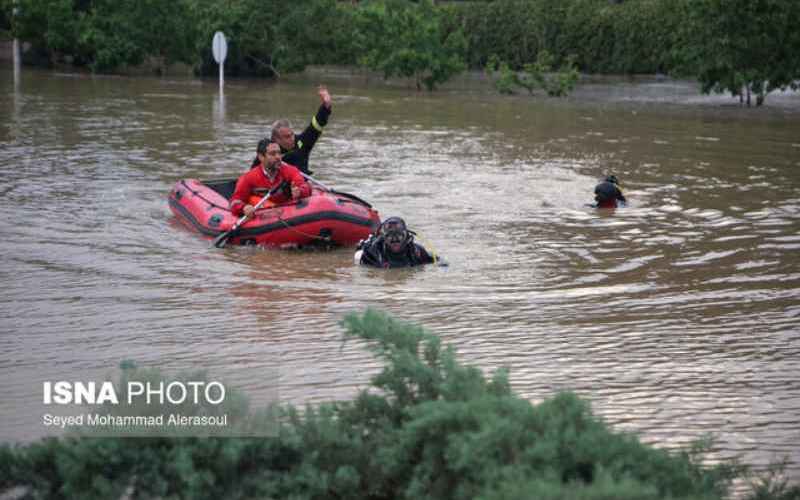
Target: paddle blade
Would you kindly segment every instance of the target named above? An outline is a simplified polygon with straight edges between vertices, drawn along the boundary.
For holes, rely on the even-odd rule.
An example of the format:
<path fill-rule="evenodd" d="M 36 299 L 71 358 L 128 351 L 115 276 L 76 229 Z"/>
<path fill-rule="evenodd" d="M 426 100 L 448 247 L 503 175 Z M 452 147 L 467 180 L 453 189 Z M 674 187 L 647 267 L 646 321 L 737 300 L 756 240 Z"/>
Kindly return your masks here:
<path fill-rule="evenodd" d="M 228 231 L 220 234 L 214 239 L 213 244 L 216 248 L 223 248 L 227 243 L 231 235 L 232 231 Z"/>
<path fill-rule="evenodd" d="M 216 237 L 213 243 L 215 247 L 222 248 L 226 245 L 228 240 L 239 232 L 241 225 L 247 221 L 251 214 L 260 208 L 269 200 L 272 195 L 280 189 L 283 183 L 281 185 L 269 192 L 258 202 L 250 213 L 241 217 L 229 231 L 222 233 Z"/>

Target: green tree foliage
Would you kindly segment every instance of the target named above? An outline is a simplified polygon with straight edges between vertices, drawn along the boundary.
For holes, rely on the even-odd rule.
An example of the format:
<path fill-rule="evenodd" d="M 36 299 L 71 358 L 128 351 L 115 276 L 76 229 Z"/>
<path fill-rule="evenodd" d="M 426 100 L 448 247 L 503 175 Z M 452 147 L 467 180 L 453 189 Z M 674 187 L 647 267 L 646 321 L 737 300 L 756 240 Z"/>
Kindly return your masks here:
<path fill-rule="evenodd" d="M 797 88 L 800 74 L 800 2 L 793 0 L 693 0 L 684 2 L 687 16 L 682 47 L 682 64 L 697 75 L 704 93 L 717 92 L 729 92 L 750 104 L 751 93 L 756 95 L 756 104 L 761 105 L 768 93 L 776 89 Z"/>
<path fill-rule="evenodd" d="M 12 0 L 0 0 L 0 40 L 3 40 L 13 38 L 11 32 L 11 21 L 13 9 L 13 4 Z"/>
<path fill-rule="evenodd" d="M 281 68 L 288 70 L 301 70 L 308 64 L 336 64 L 353 65 L 357 63 L 357 49 L 354 36 L 355 10 L 351 5 L 331 0 L 302 0 L 294 3 L 291 9 L 284 8 L 285 12 L 280 18 L 278 33 L 279 37 L 278 58 Z"/>
<path fill-rule="evenodd" d="M 45 53 L 50 62 L 56 62 L 68 55 L 75 64 L 87 64 L 97 71 L 107 71 L 128 65 L 141 64 L 147 56 L 161 58 L 164 64 L 175 61 L 191 61 L 192 55 L 193 25 L 187 15 L 186 0 L 178 0 L 167 2 L 160 0 L 91 0 L 18 0 L 18 16 L 13 18 L 13 32 L 21 39 L 32 43 L 36 50 Z"/>
<path fill-rule="evenodd" d="M 546 31 L 551 34 L 558 24 L 547 26 L 540 10 L 544 3 L 530 0 L 498 0 L 488 3 L 466 2 L 456 7 L 456 11 L 468 36 L 468 64 L 472 67 L 485 67 L 492 55 L 507 63 L 513 68 L 521 68 L 524 63 L 532 60 L 531 56 L 544 46 L 543 35 Z M 549 2 L 556 10 L 561 2 Z"/>
<path fill-rule="evenodd" d="M 304 69 L 308 64 L 362 64 L 386 75 L 412 78 L 417 85 L 432 89 L 466 67 L 485 68 L 493 54 L 507 65 L 507 73 L 535 70 L 542 53 L 552 55 L 552 68 L 571 67 L 570 59 L 586 73 L 668 73 L 698 77 L 704 91 L 730 92 L 743 98 L 755 93 L 758 105 L 772 89 L 796 88 L 800 73 L 800 2 L 793 0 L 506 0 L 436 3 L 431 1 L 383 0 L 344 2 L 333 0 L 300 0 L 289 3 L 271 0 L 18 0 L 20 15 L 11 18 L 12 0 L 0 0 L 1 16 L 18 37 L 33 44 L 34 51 L 50 62 L 67 59 L 77 64 L 88 64 L 96 71 L 112 72 L 153 59 L 162 64 L 178 61 L 192 65 L 199 74 L 215 74 L 218 68 L 211 55 L 210 41 L 214 31 L 224 31 L 230 43 L 226 67 L 229 74 L 271 76 Z M 561 72 L 563 88 L 569 88 L 569 72 Z"/>
<path fill-rule="evenodd" d="M 442 11 L 436 8 L 430 0 L 424 0 L 417 4 L 406 2 L 402 0 L 369 2 L 357 11 L 357 41 L 364 53 L 359 59 L 360 64 L 383 73 L 385 78 L 396 76 L 413 78 L 418 89 L 424 85 L 429 91 L 465 69 L 464 56 L 466 41 L 460 29 L 445 32 Z"/>
<path fill-rule="evenodd" d="M 494 87 L 502 94 L 515 94 L 515 88 L 518 84 L 518 78 L 516 73 L 512 71 L 508 64 L 499 60 L 496 55 L 492 54 L 486 64 L 486 70 L 489 75 L 497 75 L 494 80 Z"/>
<path fill-rule="evenodd" d="M 557 50 L 567 50 L 576 56 L 576 62 L 584 71 L 622 74 L 668 72 L 671 63 L 672 51 L 677 42 L 676 33 L 681 19 L 674 0 L 629 0 L 615 5 L 603 0 L 571 0 L 563 21 L 562 46 Z M 553 52 L 560 60 L 568 55 L 563 52 Z"/>
<path fill-rule="evenodd" d="M 468 35 L 468 62 L 473 67 L 483 67 L 491 54 L 495 54 L 513 69 L 521 69 L 527 64 L 535 64 L 540 51 L 546 50 L 552 55 L 557 66 L 563 65 L 569 56 L 575 56 L 575 62 L 583 71 L 611 73 L 651 73 L 670 70 L 677 29 L 682 20 L 673 0 L 629 0 L 617 4 L 604 0 L 564 0 L 557 2 L 545 0 L 497 0 L 490 3 L 468 3 L 456 9 Z"/>
<path fill-rule="evenodd" d="M 790 485 L 786 475 L 787 460 L 770 465 L 766 472 L 749 480 L 752 492 L 749 500 L 795 500 L 800 499 L 800 485 L 796 484 Z"/>
<path fill-rule="evenodd" d="M 723 499 L 733 478 L 744 470 L 730 463 L 702 466 L 702 455 L 708 443 L 676 453 L 644 445 L 633 435 L 615 432 L 592 414 L 588 404 L 572 393 L 560 393 L 535 406 L 512 393 L 506 371 L 500 370 L 488 379 L 478 368 L 459 364 L 454 351 L 426 330 L 371 310 L 344 319 L 348 337 L 366 345 L 386 364 L 355 399 L 298 410 L 287 406 L 278 434 L 272 438 L 233 438 L 47 439 L 24 446 L 0 446 L 0 490 L 20 486 L 33 498 L 119 498 L 126 493 L 133 498 L 220 498 L 477 499 L 527 498 L 558 499 Z M 757 488 L 759 500 L 786 499 L 795 491 L 767 477 Z"/>
<path fill-rule="evenodd" d="M 276 72 L 274 56 L 278 42 L 278 31 L 284 3 L 276 0 L 236 0 L 228 2 L 221 2 L 217 0 L 190 0 L 190 17 L 196 24 L 197 35 L 194 41 L 194 52 L 199 55 L 198 72 L 202 74 L 216 74 L 218 66 L 213 59 L 211 41 L 215 32 L 220 31 L 225 34 L 228 42 L 228 52 L 225 63 L 226 73 L 234 75 L 274 76 Z"/>
<path fill-rule="evenodd" d="M 80 38 L 80 43 L 84 53 L 94 54 L 90 65 L 94 70 L 102 72 L 112 71 L 116 68 L 141 64 L 148 57 L 160 58 L 159 64 L 167 64 L 171 62 L 191 62 L 193 53 L 194 27 L 188 15 L 188 6 L 185 0 L 176 0 L 169 2 L 158 0 L 94 0 L 91 13 Z"/>
<path fill-rule="evenodd" d="M 550 97 L 560 97 L 568 95 L 574 88 L 580 76 L 571 56 L 558 70 L 554 70 L 553 58 L 548 51 L 543 50 L 538 53 L 537 62 L 525 64 L 521 73 L 513 71 L 507 63 L 499 61 L 495 55 L 490 56 L 487 68 L 490 74 L 498 73 L 494 83 L 499 92 L 505 94 L 513 94 L 516 86 L 523 87 L 532 95 L 537 89 L 543 89 Z"/>
<path fill-rule="evenodd" d="M 572 57 L 568 58 L 565 64 L 555 72 L 554 67 L 553 58 L 547 50 L 541 50 L 538 55 L 535 63 L 529 63 L 524 66 L 524 71 L 519 83 L 531 93 L 538 87 L 544 90 L 549 96 L 556 97 L 563 97 L 573 90 L 579 78 L 579 73 L 575 65 Z"/>
<path fill-rule="evenodd" d="M 17 16 L 13 18 L 12 32 L 14 36 L 34 44 L 36 50 L 41 53 L 50 61 L 58 60 L 60 54 L 79 55 L 78 42 L 81 28 L 85 23 L 86 11 L 76 11 L 73 0 L 18 0 L 17 5 Z M 13 2 L 6 4 L 11 7 Z"/>
<path fill-rule="evenodd" d="M 214 0 L 191 0 L 191 17 L 197 20 L 198 28 L 195 51 L 202 56 L 199 68 L 200 74 L 215 74 L 218 67 L 211 54 L 210 40 L 217 30 L 225 33 L 229 43 L 226 71 L 233 75 L 276 76 L 285 72 L 301 71 L 309 64 L 356 64 L 353 42 L 353 8 L 347 5 L 341 5 L 334 0 L 302 0 L 289 4 L 275 0 L 240 0 L 225 2 Z"/>

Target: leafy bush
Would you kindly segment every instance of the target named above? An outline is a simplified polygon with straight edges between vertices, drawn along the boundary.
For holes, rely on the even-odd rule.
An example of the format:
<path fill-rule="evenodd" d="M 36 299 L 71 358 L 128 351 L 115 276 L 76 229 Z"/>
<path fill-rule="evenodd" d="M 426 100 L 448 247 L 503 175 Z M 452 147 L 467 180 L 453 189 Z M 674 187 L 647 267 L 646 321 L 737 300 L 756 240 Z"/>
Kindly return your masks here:
<path fill-rule="evenodd" d="M 18 12 L 16 17 L 11 18 L 13 35 L 21 39 L 33 43 L 42 52 L 46 52 L 48 61 L 53 61 L 58 59 L 59 54 L 79 55 L 78 40 L 85 12 L 73 10 L 73 0 L 19 0 L 17 6 Z M 7 6 L 10 13 L 13 3 L 9 2 Z"/>
<path fill-rule="evenodd" d="M 800 29 L 800 2 L 789 0 L 629 0 L 613 2 L 606 0 L 509 0 L 453 2 L 435 6 L 431 1 L 409 2 L 402 0 L 370 0 L 354 3 L 331 0 L 304 0 L 287 4 L 276 0 L 237 0 L 223 3 L 213 0 L 93 0 L 18 0 L 19 14 L 12 17 L 12 0 L 0 0 L 0 30 L 7 26 L 14 35 L 33 44 L 32 54 L 40 54 L 49 62 L 64 60 L 88 65 L 95 71 L 114 72 L 150 59 L 162 64 L 178 61 L 193 65 L 199 74 L 215 74 L 218 68 L 211 55 L 210 41 L 214 31 L 222 30 L 230 40 L 226 71 L 233 75 L 277 76 L 282 72 L 300 71 L 310 64 L 360 64 L 383 73 L 386 78 L 397 76 L 412 78 L 417 86 L 432 89 L 467 67 L 485 68 L 492 54 L 508 65 L 497 83 L 507 93 L 520 84 L 529 88 L 535 80 L 513 82 L 512 71 L 524 71 L 533 77 L 542 72 L 537 66 L 545 53 L 551 55 L 551 68 L 562 68 L 557 78 L 544 85 L 550 94 L 569 92 L 578 68 L 589 73 L 668 73 L 699 78 L 704 92 L 729 92 L 744 99 L 755 93 L 757 105 L 774 89 L 796 88 L 800 73 Z"/>
<path fill-rule="evenodd" d="M 13 38 L 11 31 L 11 21 L 13 9 L 13 5 L 12 0 L 0 0 L 0 40 L 5 40 Z"/>
<path fill-rule="evenodd" d="M 460 29 L 445 32 L 441 12 L 428 0 L 424 0 L 416 4 L 398 0 L 367 3 L 357 11 L 357 44 L 364 51 L 358 63 L 383 73 L 385 78 L 396 76 L 413 78 L 418 90 L 424 85 L 429 91 L 466 68 L 464 57 L 466 42 Z"/>
<path fill-rule="evenodd" d="M 507 63 L 499 61 L 494 55 L 490 56 L 487 68 L 490 74 L 495 73 L 499 74 L 493 83 L 500 93 L 507 94 L 513 94 L 516 86 L 524 87 L 532 95 L 536 89 L 543 89 L 549 96 L 556 97 L 565 96 L 574 89 L 580 75 L 571 57 L 567 61 L 557 72 L 553 70 L 553 58 L 545 49 L 539 52 L 536 63 L 524 65 L 524 70 L 521 75 L 511 70 Z"/>
<path fill-rule="evenodd" d="M 501 61 L 494 55 L 490 56 L 490 57 L 486 67 L 487 71 L 490 75 L 497 73 L 498 75 L 494 81 L 495 88 L 502 94 L 515 94 L 515 86 L 519 85 L 519 79 L 516 73 L 512 71 L 507 63 Z"/>
<path fill-rule="evenodd" d="M 753 492 L 748 500 L 796 500 L 800 499 L 800 485 L 790 485 L 785 476 L 786 461 L 773 464 L 768 468 L 766 473 L 750 480 L 750 485 Z"/>
<path fill-rule="evenodd" d="M 276 0 L 241 0 L 234 2 L 221 2 L 214 0 L 190 0 L 190 16 L 197 24 L 193 48 L 197 62 L 197 73 L 214 76 L 218 71 L 217 63 L 213 59 L 211 41 L 215 32 L 222 31 L 228 40 L 228 51 L 225 63 L 225 73 L 236 76 L 243 75 L 272 76 L 276 74 L 276 53 L 280 44 L 278 39 L 279 21 L 282 15 L 283 3 Z"/>
<path fill-rule="evenodd" d="M 761 105 L 769 92 L 777 89 L 798 88 L 797 81 L 800 77 L 800 53 L 796 49 L 800 44 L 800 2 L 789 0 L 702 0 L 692 1 L 684 0 L 684 9 L 687 21 L 683 26 L 679 60 L 685 72 L 696 75 L 704 93 L 717 92 L 729 92 L 750 104 L 752 94 L 756 94 L 756 104 Z"/>
<path fill-rule="evenodd" d="M 357 51 L 354 32 L 355 10 L 351 5 L 343 4 L 334 0 L 314 0 L 312 1 L 297 2 L 293 8 L 282 7 L 287 11 L 280 17 L 278 34 L 281 54 L 278 58 L 281 66 L 286 69 L 295 68 L 303 69 L 307 64 L 357 64 Z"/>
<path fill-rule="evenodd" d="M 469 33 L 467 50 L 468 64 L 473 67 L 485 67 L 491 54 L 508 63 L 511 68 L 521 68 L 524 63 L 530 61 L 540 48 L 543 48 L 552 28 L 559 25 L 547 25 L 541 8 L 545 3 L 533 0 L 498 0 L 490 3 L 468 2 L 458 7 L 455 12 L 461 18 L 465 33 Z M 556 10 L 561 2 L 549 2 Z"/>
<path fill-rule="evenodd" d="M 512 394 L 506 371 L 500 370 L 487 379 L 479 369 L 459 363 L 452 348 L 444 346 L 438 338 L 419 327 L 401 322 L 369 309 L 363 314 L 346 317 L 347 337 L 364 342 L 386 365 L 372 380 L 372 389 L 362 391 L 354 400 L 325 404 L 300 411 L 286 406 L 278 435 L 273 438 L 234 438 L 48 439 L 24 446 L 0 446 L 0 487 L 24 486 L 30 496 L 40 498 L 120 498 L 124 493 L 137 498 L 389 498 L 471 499 L 475 498 L 616 499 L 723 499 L 731 480 L 744 470 L 732 463 L 703 467 L 702 454 L 708 443 L 677 453 L 645 446 L 633 435 L 615 432 L 592 414 L 587 403 L 571 393 L 560 393 L 535 406 Z M 793 491 L 768 479 L 758 491 L 758 499 L 788 498 Z"/>
<path fill-rule="evenodd" d="M 558 97 L 565 96 L 572 91 L 579 78 L 579 73 L 571 57 L 567 61 L 558 71 L 554 71 L 553 66 L 553 57 L 545 50 L 539 52 L 536 63 L 524 65 L 524 75 L 520 80 L 520 84 L 524 87 L 531 93 L 538 87 L 544 90 L 549 96 Z"/>

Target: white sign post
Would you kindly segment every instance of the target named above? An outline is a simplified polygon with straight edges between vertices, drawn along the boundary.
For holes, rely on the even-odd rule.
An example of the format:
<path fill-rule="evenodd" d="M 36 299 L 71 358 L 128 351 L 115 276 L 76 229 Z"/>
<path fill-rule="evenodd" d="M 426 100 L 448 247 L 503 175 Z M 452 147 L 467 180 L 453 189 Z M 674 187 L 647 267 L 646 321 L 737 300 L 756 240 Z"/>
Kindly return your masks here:
<path fill-rule="evenodd" d="M 220 90 L 222 90 L 224 83 L 224 62 L 227 55 L 227 42 L 225 36 L 222 32 L 218 31 L 214 34 L 212 42 L 212 50 L 213 56 L 219 67 L 219 78 Z"/>
<path fill-rule="evenodd" d="M 13 58 L 13 63 L 14 83 L 15 87 L 19 85 L 21 72 L 21 56 L 19 40 L 15 37 L 12 44 Z M 12 18 L 16 23 L 16 18 L 19 14 L 18 0 L 14 0 L 12 14 Z"/>

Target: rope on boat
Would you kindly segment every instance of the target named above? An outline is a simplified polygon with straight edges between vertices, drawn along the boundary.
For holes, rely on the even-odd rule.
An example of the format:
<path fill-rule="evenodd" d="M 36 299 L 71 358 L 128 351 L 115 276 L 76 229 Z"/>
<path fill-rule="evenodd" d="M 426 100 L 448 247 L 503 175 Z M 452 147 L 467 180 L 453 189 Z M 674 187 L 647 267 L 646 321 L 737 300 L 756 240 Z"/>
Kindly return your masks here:
<path fill-rule="evenodd" d="M 199 190 L 195 190 L 193 189 L 183 181 L 182 182 L 184 187 L 193 195 L 199 198 L 210 205 L 210 206 L 224 210 L 229 210 L 229 207 L 222 206 L 217 204 L 203 196 Z"/>
<path fill-rule="evenodd" d="M 331 238 L 328 236 L 321 236 L 308 233 L 296 229 L 290 225 L 283 219 L 279 215 L 278 221 L 282 223 L 287 229 L 293 232 L 306 237 L 327 242 L 331 242 Z"/>

